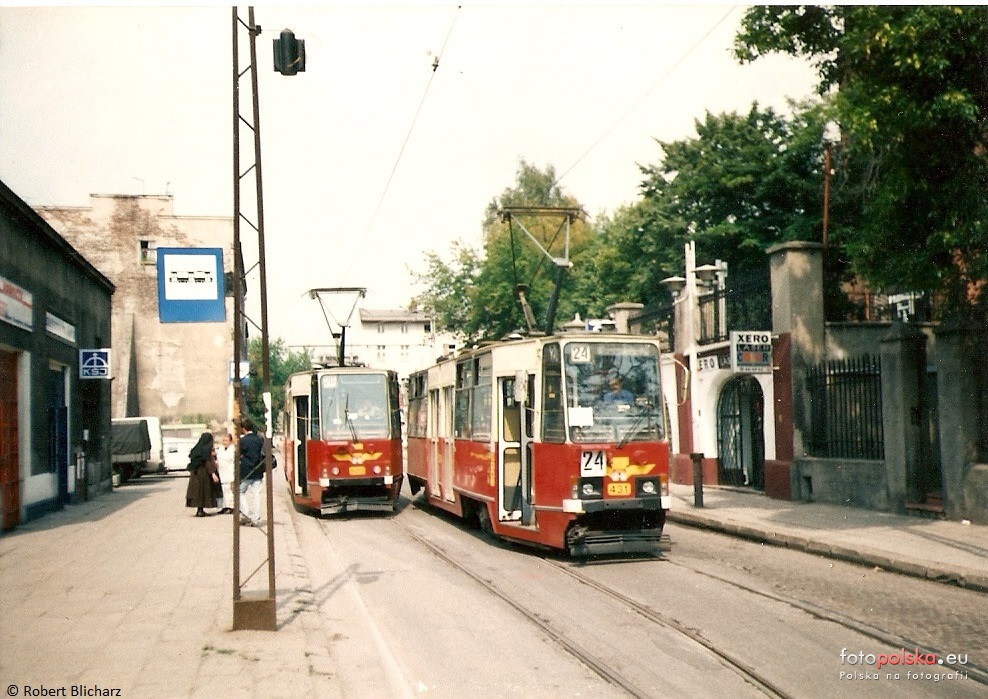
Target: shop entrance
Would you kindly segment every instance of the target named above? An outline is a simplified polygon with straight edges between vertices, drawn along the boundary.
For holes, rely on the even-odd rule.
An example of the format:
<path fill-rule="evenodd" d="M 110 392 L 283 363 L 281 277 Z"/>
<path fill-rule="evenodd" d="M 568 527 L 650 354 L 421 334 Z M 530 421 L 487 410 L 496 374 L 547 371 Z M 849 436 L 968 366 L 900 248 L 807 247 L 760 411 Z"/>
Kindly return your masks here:
<path fill-rule="evenodd" d="M 733 379 L 725 385 L 718 402 L 718 482 L 723 485 L 746 486 L 764 490 L 764 469 L 763 392 L 757 380 L 750 376 L 741 376 Z"/>

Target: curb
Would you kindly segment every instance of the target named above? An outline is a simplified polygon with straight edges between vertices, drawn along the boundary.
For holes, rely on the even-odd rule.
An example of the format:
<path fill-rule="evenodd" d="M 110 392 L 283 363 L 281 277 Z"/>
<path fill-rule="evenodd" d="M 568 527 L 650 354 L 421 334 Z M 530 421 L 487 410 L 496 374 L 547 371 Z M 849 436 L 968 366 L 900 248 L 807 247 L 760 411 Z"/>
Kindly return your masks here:
<path fill-rule="evenodd" d="M 797 550 L 870 567 L 878 567 L 891 572 L 982 592 L 988 592 L 988 575 L 971 570 L 952 570 L 939 566 L 892 558 L 888 553 L 871 550 L 855 550 L 842 545 L 835 545 L 815 539 L 769 530 L 761 530 L 753 527 L 689 512 L 669 510 L 666 515 L 668 520 L 684 525 L 718 532 L 744 539 Z"/>

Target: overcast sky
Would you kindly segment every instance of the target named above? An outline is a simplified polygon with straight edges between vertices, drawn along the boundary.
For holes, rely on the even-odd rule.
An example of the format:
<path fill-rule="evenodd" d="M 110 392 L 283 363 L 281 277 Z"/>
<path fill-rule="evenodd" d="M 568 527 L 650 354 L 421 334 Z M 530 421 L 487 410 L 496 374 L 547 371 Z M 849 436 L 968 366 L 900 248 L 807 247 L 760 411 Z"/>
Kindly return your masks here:
<path fill-rule="evenodd" d="M 814 76 L 807 65 L 776 56 L 742 67 L 729 54 L 745 6 L 644 4 L 506 3 L 443 5 L 406 2 L 386 4 L 255 5 L 255 20 L 264 29 L 257 41 L 270 332 L 292 344 L 330 343 L 320 307 L 302 296 L 310 287 L 367 286 L 366 308 L 403 307 L 416 292 L 409 269 L 422 271 L 424 251 L 445 252 L 455 239 L 477 246 L 485 206 L 513 183 L 521 158 L 540 168 L 554 166 L 564 191 L 577 198 L 591 215 L 613 211 L 638 199 L 639 164 L 656 163 L 661 155 L 655 141 L 687 138 L 707 112 L 746 111 L 753 101 L 785 110 L 787 99 L 811 96 Z M 175 214 L 232 216 L 232 19 L 230 7 L 12 7 L 0 6 L 0 178 L 30 205 L 86 206 L 91 194 L 173 194 Z M 306 42 L 307 71 L 288 78 L 273 71 L 271 41 L 286 27 Z"/>

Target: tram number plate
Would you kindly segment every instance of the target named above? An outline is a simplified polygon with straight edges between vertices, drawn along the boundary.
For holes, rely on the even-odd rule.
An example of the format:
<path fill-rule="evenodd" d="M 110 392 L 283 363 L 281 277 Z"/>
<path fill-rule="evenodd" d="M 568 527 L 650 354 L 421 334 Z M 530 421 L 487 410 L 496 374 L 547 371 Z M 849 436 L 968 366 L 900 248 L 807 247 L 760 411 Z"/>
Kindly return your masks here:
<path fill-rule="evenodd" d="M 366 467 L 362 466 L 351 466 L 349 469 L 349 475 L 354 476 L 361 476 L 366 474 Z"/>
<path fill-rule="evenodd" d="M 584 477 L 601 477 L 605 475 L 606 467 L 606 453 L 602 450 L 595 450 L 591 451 L 582 451 L 581 456 L 580 475 Z"/>
<path fill-rule="evenodd" d="M 625 482 L 614 482 L 608 484 L 606 490 L 608 495 L 618 497 L 628 497 L 632 495 L 632 484 Z"/>

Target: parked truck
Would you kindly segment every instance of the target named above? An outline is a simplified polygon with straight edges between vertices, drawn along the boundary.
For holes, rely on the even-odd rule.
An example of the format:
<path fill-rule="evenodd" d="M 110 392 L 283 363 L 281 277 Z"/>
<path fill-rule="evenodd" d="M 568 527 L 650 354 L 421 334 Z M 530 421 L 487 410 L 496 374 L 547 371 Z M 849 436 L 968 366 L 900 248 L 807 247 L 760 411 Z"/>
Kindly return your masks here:
<path fill-rule="evenodd" d="M 152 446 L 148 426 L 148 421 L 144 418 L 124 418 L 111 420 L 111 459 L 114 475 L 114 481 L 121 484 L 126 482 L 132 478 L 140 476 L 147 468 L 151 457 Z"/>

